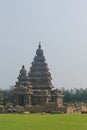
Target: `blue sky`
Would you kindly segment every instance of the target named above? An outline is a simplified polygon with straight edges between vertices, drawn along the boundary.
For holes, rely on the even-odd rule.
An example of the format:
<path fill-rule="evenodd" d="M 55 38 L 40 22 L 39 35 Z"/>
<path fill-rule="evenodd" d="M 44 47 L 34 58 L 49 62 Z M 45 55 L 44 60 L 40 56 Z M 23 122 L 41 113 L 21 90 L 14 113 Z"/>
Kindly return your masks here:
<path fill-rule="evenodd" d="M 44 52 L 48 66 L 52 75 L 53 80 L 52 81 L 54 86 L 58 88 L 64 87 L 67 88 L 75 88 L 73 87 L 82 88 L 86 88 L 87 86 L 87 0 L 32 0 L 0 0 L 0 76 L 0 88 L 4 89 L 5 88 L 9 88 L 9 86 L 14 85 L 17 80 L 18 79 L 16 79 L 19 74 L 19 70 L 20 70 L 22 65 L 24 64 L 27 70 L 31 67 L 31 63 L 35 55 L 36 50 L 38 46 L 39 41 L 41 41 Z"/>

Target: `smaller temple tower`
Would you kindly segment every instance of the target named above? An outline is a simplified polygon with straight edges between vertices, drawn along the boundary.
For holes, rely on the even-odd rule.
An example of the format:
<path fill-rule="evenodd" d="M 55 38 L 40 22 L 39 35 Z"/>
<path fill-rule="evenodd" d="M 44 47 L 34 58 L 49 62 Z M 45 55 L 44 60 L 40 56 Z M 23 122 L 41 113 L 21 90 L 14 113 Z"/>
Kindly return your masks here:
<path fill-rule="evenodd" d="M 17 81 L 14 89 L 14 101 L 15 105 L 26 106 L 27 105 L 31 105 L 31 101 L 32 87 L 30 82 L 29 81 L 29 80 L 26 69 L 25 68 L 23 64 L 21 71 L 20 69 L 20 73 L 18 77 L 18 83 Z"/>

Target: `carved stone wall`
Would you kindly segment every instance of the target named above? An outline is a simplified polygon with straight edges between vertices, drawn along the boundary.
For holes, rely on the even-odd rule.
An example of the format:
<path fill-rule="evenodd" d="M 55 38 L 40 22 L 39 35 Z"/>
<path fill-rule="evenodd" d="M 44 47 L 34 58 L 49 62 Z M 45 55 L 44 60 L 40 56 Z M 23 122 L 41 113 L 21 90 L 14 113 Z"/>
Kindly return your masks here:
<path fill-rule="evenodd" d="M 53 86 L 51 80 L 52 80 L 51 76 L 51 72 L 50 74 L 49 69 L 47 63 L 45 62 L 46 60 L 44 54 L 44 52 L 41 47 L 41 46 L 40 42 L 38 48 L 36 51 L 36 53 L 32 63 L 32 65 L 28 74 L 26 70 L 23 64 L 22 69 L 21 68 L 18 78 L 18 83 L 17 81 L 14 87 L 14 101 L 15 105 L 24 106 L 26 107 L 28 104 L 30 112 L 31 111 L 36 111 L 38 112 L 43 111 L 47 112 L 48 111 L 56 111 L 60 108 L 62 108 L 63 96 L 62 92 L 61 91 L 57 89 L 53 90 L 54 87 Z"/>

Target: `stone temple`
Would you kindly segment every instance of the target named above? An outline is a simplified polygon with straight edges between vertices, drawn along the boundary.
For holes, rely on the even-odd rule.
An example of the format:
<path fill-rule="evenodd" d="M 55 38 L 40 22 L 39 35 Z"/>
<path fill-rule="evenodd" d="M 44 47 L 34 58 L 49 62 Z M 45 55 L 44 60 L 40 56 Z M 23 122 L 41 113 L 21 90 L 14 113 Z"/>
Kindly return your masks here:
<path fill-rule="evenodd" d="M 14 87 L 14 104 L 17 105 L 25 107 L 28 106 L 30 112 L 49 112 L 61 110 L 63 106 L 62 104 L 63 102 L 63 96 L 62 92 L 58 89 L 54 89 L 54 85 L 53 87 L 51 80 L 53 79 L 51 77 L 51 73 L 49 71 L 48 65 L 47 65 L 43 50 L 42 50 L 40 42 L 37 51 L 36 49 L 36 54 L 34 58 L 30 69 L 28 73 L 27 72 L 23 64 L 22 69 L 21 68 L 18 78 L 18 83 L 17 81 Z"/>

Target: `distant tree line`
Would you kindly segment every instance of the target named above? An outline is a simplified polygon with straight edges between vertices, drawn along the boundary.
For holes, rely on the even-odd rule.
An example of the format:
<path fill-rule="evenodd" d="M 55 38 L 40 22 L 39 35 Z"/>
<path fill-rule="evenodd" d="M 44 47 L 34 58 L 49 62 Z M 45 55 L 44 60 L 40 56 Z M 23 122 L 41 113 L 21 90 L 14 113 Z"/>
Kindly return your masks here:
<path fill-rule="evenodd" d="M 83 102 L 87 103 L 87 88 L 85 89 L 80 88 L 80 89 L 75 88 L 73 89 L 66 89 L 62 88 L 62 90 L 64 97 L 64 101 L 63 99 L 64 103 L 70 103 Z M 11 87 L 10 89 L 4 90 L 0 90 L 0 104 L 9 103 L 13 102 L 13 93 L 12 92 L 13 88 Z"/>
<path fill-rule="evenodd" d="M 12 101 L 13 103 L 13 98 L 12 89 L 2 90 L 0 88 L 0 104 L 10 103 L 9 102 L 11 103 Z"/>
<path fill-rule="evenodd" d="M 64 89 L 63 87 L 62 91 L 64 95 L 64 102 L 67 103 L 73 102 L 71 103 L 80 102 L 85 102 L 86 104 L 87 100 L 87 88 L 85 89 L 80 88 L 80 89 L 75 88 L 73 89 Z"/>

